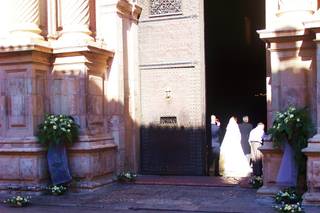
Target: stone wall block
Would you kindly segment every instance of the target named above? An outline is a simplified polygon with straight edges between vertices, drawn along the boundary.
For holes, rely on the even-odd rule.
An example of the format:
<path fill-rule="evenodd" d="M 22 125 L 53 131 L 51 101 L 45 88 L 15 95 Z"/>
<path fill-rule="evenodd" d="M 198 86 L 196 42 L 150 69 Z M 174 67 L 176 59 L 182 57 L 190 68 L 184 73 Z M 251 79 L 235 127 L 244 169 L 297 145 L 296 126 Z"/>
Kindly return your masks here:
<path fill-rule="evenodd" d="M 69 156 L 69 162 L 72 176 L 78 178 L 82 178 L 89 177 L 91 174 L 91 167 L 90 169 L 91 164 L 91 160 L 88 154 L 78 153 L 80 154 L 74 154 L 70 153 Z"/>
<path fill-rule="evenodd" d="M 263 146 L 259 148 L 260 150 L 263 154 L 263 185 L 256 193 L 260 196 L 265 196 L 267 197 L 274 196 L 274 194 L 278 192 L 279 188 L 276 183 L 278 172 L 281 163 L 282 157 L 282 151 L 278 149 L 273 148 L 272 142 L 271 141 L 269 142 L 265 142 Z"/>
<path fill-rule="evenodd" d="M 0 154 L 0 180 L 9 180 L 13 178 L 16 178 L 20 176 L 20 171 L 19 173 L 20 168 L 19 161 L 20 163 L 20 159 L 15 156 L 1 156 Z"/>
<path fill-rule="evenodd" d="M 320 192 L 320 161 L 317 157 L 313 157 L 311 155 L 308 159 L 308 180 L 307 180 L 311 191 L 318 192 L 316 191 Z"/>
<path fill-rule="evenodd" d="M 20 175 L 23 179 L 28 180 L 32 180 L 36 177 L 38 177 L 37 170 L 37 168 L 39 165 L 37 161 L 37 159 L 28 157 L 24 157 L 26 158 L 20 158 L 19 161 Z"/>

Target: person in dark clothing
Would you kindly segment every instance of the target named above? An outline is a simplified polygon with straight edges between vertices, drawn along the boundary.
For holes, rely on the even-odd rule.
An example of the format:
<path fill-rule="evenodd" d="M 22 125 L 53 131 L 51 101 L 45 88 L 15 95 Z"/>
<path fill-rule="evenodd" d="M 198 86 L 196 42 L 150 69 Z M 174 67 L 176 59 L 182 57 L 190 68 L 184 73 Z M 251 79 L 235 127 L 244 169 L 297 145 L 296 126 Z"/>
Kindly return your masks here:
<path fill-rule="evenodd" d="M 250 122 L 249 124 L 249 117 L 247 116 L 243 116 L 242 121 L 243 119 L 243 122 L 239 124 L 240 134 L 241 132 L 241 143 L 242 149 L 249 163 L 250 163 L 251 155 L 251 149 L 248 139 L 249 141 L 249 136 L 250 132 L 253 128 L 253 126 Z"/>
<path fill-rule="evenodd" d="M 214 166 L 214 172 L 215 176 L 218 176 L 219 174 L 219 164 L 220 146 L 219 133 L 220 127 L 220 123 L 218 119 L 217 119 L 215 115 L 212 115 L 211 118 L 211 159 L 210 166 L 211 164 L 213 168 Z"/>

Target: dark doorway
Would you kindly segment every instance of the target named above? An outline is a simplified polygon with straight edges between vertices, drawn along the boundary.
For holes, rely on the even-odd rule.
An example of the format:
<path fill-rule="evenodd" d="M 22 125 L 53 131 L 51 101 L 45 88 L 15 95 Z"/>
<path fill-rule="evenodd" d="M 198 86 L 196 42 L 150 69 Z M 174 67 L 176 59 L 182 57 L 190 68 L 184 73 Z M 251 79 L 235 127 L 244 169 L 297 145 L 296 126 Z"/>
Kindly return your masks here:
<path fill-rule="evenodd" d="M 264 42 L 263 44 L 255 30 L 264 29 L 265 13 L 265 0 L 245 0 L 219 1 L 205 0 L 205 43 L 206 65 L 206 96 L 207 126 L 209 126 L 209 119 L 211 114 L 214 114 L 221 119 L 222 131 L 227 124 L 228 120 L 231 116 L 236 116 L 239 122 L 243 115 L 249 115 L 251 122 L 254 126 L 259 122 L 266 122 L 266 75 L 265 52 Z"/>

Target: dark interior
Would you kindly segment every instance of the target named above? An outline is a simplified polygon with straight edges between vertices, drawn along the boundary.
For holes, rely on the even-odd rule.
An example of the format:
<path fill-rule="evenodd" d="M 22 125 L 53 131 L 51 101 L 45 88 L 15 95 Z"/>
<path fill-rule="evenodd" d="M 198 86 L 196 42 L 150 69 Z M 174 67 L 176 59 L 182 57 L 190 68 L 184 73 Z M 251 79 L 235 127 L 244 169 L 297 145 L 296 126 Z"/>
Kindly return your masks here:
<path fill-rule="evenodd" d="M 206 65 L 206 98 L 207 126 L 210 127 L 210 115 L 215 114 L 221 121 L 222 127 L 226 126 L 228 121 L 231 116 L 236 116 L 240 123 L 243 115 L 249 115 L 251 122 L 254 126 L 259 122 L 264 122 L 266 125 L 266 78 L 265 49 L 264 42 L 260 40 L 256 30 L 265 29 L 265 0 L 243 0 L 219 1 L 205 0 L 205 43 Z"/>

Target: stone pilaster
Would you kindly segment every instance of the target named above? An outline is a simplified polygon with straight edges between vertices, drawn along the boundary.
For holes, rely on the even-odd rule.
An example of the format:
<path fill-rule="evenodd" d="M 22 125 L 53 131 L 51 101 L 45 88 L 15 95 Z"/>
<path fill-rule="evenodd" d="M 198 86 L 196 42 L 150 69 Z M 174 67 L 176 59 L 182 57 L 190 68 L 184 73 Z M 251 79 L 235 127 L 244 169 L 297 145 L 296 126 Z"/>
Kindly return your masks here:
<path fill-rule="evenodd" d="M 92 33 L 90 29 L 90 25 L 92 21 L 91 18 L 95 10 L 92 7 L 91 0 L 61 0 L 61 10 L 62 32 L 62 36 L 58 39 L 63 41 L 75 43 L 93 41 Z"/>
<path fill-rule="evenodd" d="M 316 112 L 315 121 L 314 121 L 317 133 L 313 137 L 309 139 L 307 148 L 303 149 L 303 151 L 307 157 L 307 180 L 308 190 L 303 196 L 303 205 L 320 205 L 320 11 L 317 11 L 312 18 L 305 22 L 304 25 L 307 29 L 315 34 L 315 42 L 317 47 L 316 50 L 316 58 L 315 62 L 316 66 L 316 75 L 314 79 L 315 85 L 316 90 L 312 98 L 316 104 Z"/>
<path fill-rule="evenodd" d="M 268 59 L 270 63 L 269 67 L 270 73 L 270 77 L 268 83 L 270 86 L 270 90 L 268 90 L 268 121 L 272 123 L 276 112 L 285 110 L 288 106 L 292 105 L 298 107 L 308 107 L 311 112 L 311 117 L 315 120 L 317 113 L 318 103 L 313 96 L 316 94 L 316 58 L 315 56 L 316 46 L 313 40 L 314 36 L 310 31 L 306 31 L 303 25 L 303 21 L 311 17 L 314 12 L 313 7 L 309 6 L 315 1 L 302 1 L 298 0 L 290 1 L 284 0 L 279 2 L 277 23 L 264 30 L 258 31 L 260 38 L 267 43 Z M 258 194 L 272 196 L 277 190 L 276 177 L 281 159 L 281 155 L 275 150 L 263 147 L 261 151 L 264 153 L 264 174 L 265 184 L 258 192 Z M 270 161 L 274 161 L 271 167 Z"/>
<path fill-rule="evenodd" d="M 40 22 L 40 4 L 39 0 L 13 0 L 9 2 L 11 3 L 10 12 L 12 16 L 12 20 L 11 21 L 13 22 L 10 31 L 12 36 L 19 38 L 19 39 L 24 41 L 28 39 L 41 40 L 44 38 L 40 35 L 41 31 L 40 26 L 39 28 Z"/>
<path fill-rule="evenodd" d="M 2 48 L 0 52 L 0 190 L 16 190 L 39 191 L 43 190 L 48 180 L 46 159 L 45 156 L 45 149 L 39 146 L 36 139 L 37 126 L 43 119 L 45 111 L 48 110 L 47 95 L 47 76 L 49 72 L 51 63 L 50 56 L 51 49 L 33 45 L 28 45 L 16 47 L 14 52 L 11 47 L 7 48 Z"/>

